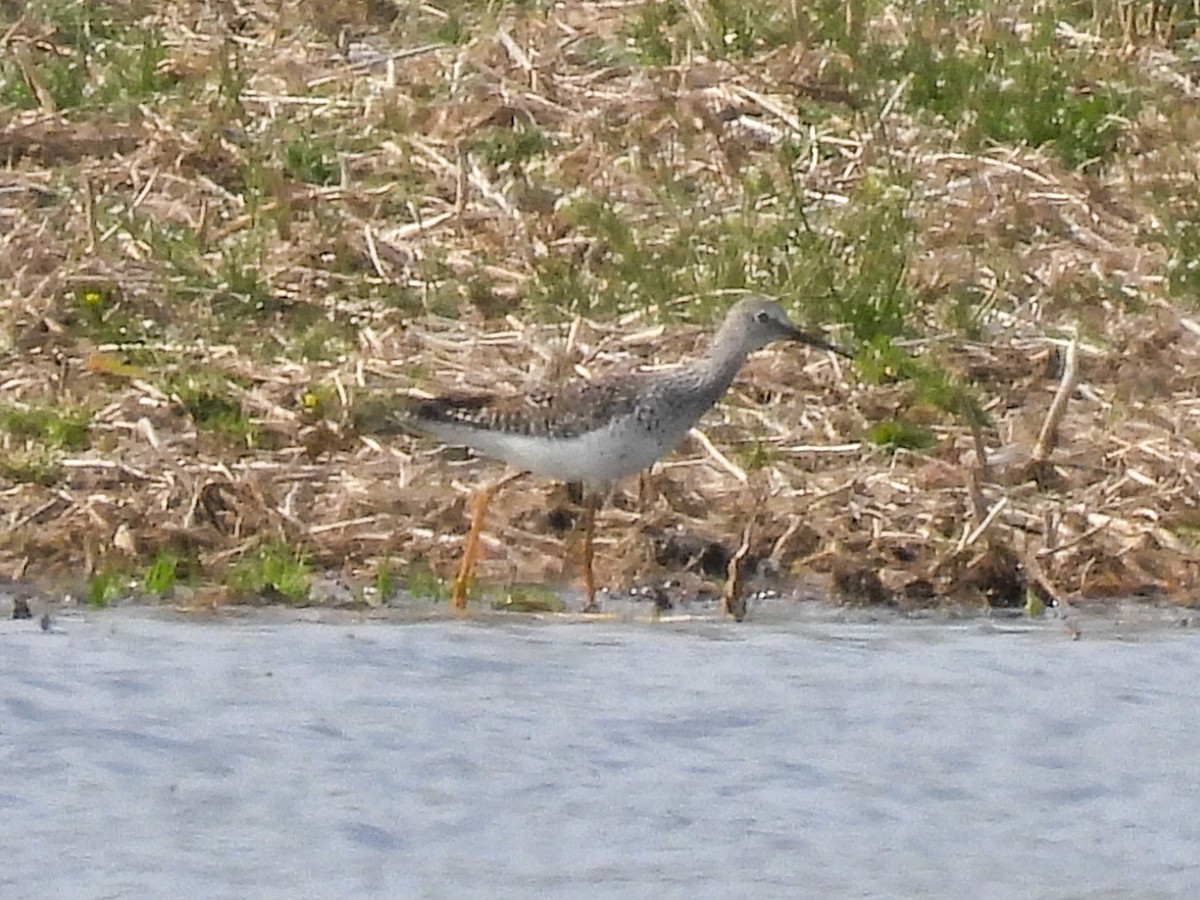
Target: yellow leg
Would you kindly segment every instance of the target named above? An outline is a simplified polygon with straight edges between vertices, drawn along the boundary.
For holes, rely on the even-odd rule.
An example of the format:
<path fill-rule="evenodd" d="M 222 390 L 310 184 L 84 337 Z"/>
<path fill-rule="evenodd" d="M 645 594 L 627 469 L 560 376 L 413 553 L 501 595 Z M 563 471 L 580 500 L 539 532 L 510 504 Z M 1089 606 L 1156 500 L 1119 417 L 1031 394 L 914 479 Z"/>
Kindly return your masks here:
<path fill-rule="evenodd" d="M 598 607 L 595 601 L 596 588 L 594 574 L 594 538 L 596 513 L 602 499 L 598 492 L 591 491 L 585 499 L 584 524 L 583 567 L 584 581 L 587 598 L 583 612 L 598 612 Z"/>
<path fill-rule="evenodd" d="M 468 587 L 478 550 L 479 539 L 487 509 L 493 496 L 503 487 L 523 477 L 526 473 L 520 472 L 508 476 L 492 484 L 486 486 L 477 493 L 472 503 L 472 519 L 458 573 L 451 586 L 450 601 L 453 609 L 462 611 L 466 607 Z"/>

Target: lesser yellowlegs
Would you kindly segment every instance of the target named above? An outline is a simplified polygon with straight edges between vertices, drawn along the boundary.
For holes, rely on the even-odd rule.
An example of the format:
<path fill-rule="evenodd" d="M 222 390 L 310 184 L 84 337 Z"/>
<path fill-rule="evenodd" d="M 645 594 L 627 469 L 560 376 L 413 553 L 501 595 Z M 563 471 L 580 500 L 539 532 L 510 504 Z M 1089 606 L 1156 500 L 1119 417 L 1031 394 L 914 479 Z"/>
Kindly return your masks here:
<path fill-rule="evenodd" d="M 415 404 L 404 419 L 409 428 L 511 464 L 518 472 L 482 490 L 477 496 L 461 564 L 450 594 L 454 608 L 463 609 L 483 521 L 489 501 L 501 485 L 527 474 L 580 483 L 591 489 L 585 505 L 583 565 L 588 609 L 595 608 L 592 540 L 600 492 L 614 481 L 648 467 L 674 447 L 727 390 L 748 355 L 776 340 L 787 340 L 850 356 L 829 342 L 795 327 L 775 302 L 750 296 L 733 306 L 703 356 L 676 369 L 568 382 L 514 395 L 449 395 Z"/>

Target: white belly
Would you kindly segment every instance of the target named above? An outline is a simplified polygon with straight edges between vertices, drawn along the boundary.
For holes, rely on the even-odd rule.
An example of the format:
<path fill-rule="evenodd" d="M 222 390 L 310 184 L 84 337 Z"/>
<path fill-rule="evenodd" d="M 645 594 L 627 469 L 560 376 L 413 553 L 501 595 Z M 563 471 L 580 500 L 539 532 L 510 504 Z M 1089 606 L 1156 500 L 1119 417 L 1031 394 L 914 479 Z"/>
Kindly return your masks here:
<path fill-rule="evenodd" d="M 436 436 L 449 443 L 461 443 L 484 455 L 501 460 L 539 476 L 565 481 L 598 485 L 614 481 L 647 468 L 677 445 L 688 429 L 649 432 L 631 419 L 623 419 L 618 424 L 570 438 L 551 440 L 545 437 L 511 433 L 490 432 L 459 425 L 439 424 Z"/>

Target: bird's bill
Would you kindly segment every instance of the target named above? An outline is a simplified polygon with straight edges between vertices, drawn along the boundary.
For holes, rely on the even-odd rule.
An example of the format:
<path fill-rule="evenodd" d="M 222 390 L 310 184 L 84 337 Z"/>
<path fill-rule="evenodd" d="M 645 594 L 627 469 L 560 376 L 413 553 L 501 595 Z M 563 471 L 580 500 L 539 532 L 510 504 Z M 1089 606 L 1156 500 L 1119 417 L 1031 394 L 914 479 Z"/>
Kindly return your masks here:
<path fill-rule="evenodd" d="M 799 329 L 791 329 L 790 339 L 816 348 L 837 354 L 849 359 L 855 358 L 853 353 L 828 341 L 822 337 L 814 335 Z"/>

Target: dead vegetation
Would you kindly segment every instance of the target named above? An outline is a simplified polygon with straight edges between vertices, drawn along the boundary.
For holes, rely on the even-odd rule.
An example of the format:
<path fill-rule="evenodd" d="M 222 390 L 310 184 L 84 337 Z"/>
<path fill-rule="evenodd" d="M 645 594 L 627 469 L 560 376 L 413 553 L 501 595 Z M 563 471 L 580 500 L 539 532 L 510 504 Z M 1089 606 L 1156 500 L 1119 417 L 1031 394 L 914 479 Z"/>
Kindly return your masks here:
<path fill-rule="evenodd" d="M 765 291 L 862 350 L 855 363 L 777 348 L 758 355 L 701 433 L 636 483 L 621 484 L 601 516 L 596 571 L 614 589 L 677 577 L 674 598 L 700 595 L 725 578 L 786 591 L 823 584 L 851 603 L 1005 605 L 1132 596 L 1195 603 L 1200 559 L 1200 324 L 1194 316 L 1198 104 L 1185 10 L 1166 22 L 1146 4 L 1002 4 L 953 19 L 959 47 L 1043 53 L 1074 80 L 1054 113 L 1069 124 L 1040 145 L 995 109 L 957 116 L 936 93 L 921 102 L 921 60 L 898 72 L 889 50 L 927 39 L 921 4 L 822 6 L 673 3 L 522 4 L 108 4 L 83 24 L 50 1 L 16 14 L 3 4 L 5 66 L 0 77 L 0 406 L 91 415 L 83 442 L 56 441 L 52 415 L 0 421 L 0 568 L 62 588 L 108 573 L 145 589 L 150 568 L 175 560 L 152 594 L 186 588 L 206 599 L 255 589 L 297 603 L 302 571 L 335 571 L 369 601 L 397 581 L 432 592 L 460 553 L 470 490 L 498 471 L 421 442 L 378 435 L 380 415 L 404 392 L 528 385 L 544 378 L 671 362 L 697 350 L 705 324 L 742 288 Z M 577 512 L 560 486 L 528 483 L 492 507 L 481 580 L 558 583 L 575 575 L 561 550 Z M 263 580 L 244 566 L 277 546 L 299 569 Z M 971 103 L 1021 104 L 964 69 Z M 1002 84 L 1023 84 L 1019 58 Z"/>

